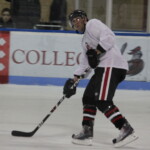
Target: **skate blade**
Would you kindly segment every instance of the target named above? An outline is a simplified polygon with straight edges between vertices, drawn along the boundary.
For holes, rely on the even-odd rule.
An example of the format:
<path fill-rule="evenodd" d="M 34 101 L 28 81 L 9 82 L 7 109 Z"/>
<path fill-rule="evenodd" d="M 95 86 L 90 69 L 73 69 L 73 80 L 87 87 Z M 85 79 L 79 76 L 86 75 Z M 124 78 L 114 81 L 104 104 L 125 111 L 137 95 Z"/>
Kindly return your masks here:
<path fill-rule="evenodd" d="M 92 139 L 79 140 L 77 139 L 72 139 L 72 143 L 74 144 L 87 146 L 91 146 L 92 144 Z"/>
<path fill-rule="evenodd" d="M 138 139 L 140 137 L 136 136 L 134 133 L 128 136 L 128 137 L 121 141 L 115 144 L 114 145 L 115 149 L 116 148 L 122 147 Z"/>

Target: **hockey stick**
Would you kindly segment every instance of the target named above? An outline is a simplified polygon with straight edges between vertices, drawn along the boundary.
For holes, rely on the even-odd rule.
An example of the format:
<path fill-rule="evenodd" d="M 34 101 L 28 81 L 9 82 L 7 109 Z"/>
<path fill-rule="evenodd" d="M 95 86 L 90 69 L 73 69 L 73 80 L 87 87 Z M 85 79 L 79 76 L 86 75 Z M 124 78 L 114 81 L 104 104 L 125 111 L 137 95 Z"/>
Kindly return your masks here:
<path fill-rule="evenodd" d="M 62 102 L 65 98 L 65 94 L 52 109 L 49 114 L 48 113 L 45 117 L 34 130 L 30 132 L 26 132 L 13 130 L 11 134 L 14 136 L 28 137 L 32 137 L 37 131 L 44 123 L 56 109 Z"/>
<path fill-rule="evenodd" d="M 63 101 L 66 97 L 64 94 L 63 96 L 51 110 L 45 117 L 38 125 L 33 131 L 29 132 L 25 132 L 21 131 L 13 130 L 11 134 L 12 134 L 12 136 L 28 137 L 32 137 L 37 131 L 51 115 Z M 83 77 L 83 76 L 77 80 L 72 87 L 72 88 L 76 87 L 79 82 Z M 86 69 L 85 72 L 85 74 L 90 70 L 88 69 Z"/>

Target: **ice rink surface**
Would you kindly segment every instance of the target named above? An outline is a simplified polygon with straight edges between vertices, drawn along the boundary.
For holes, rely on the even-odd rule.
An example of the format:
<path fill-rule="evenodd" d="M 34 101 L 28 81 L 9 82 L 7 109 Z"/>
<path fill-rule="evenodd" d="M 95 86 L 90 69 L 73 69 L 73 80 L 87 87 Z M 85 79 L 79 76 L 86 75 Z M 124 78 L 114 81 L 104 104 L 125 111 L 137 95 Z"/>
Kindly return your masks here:
<path fill-rule="evenodd" d="M 36 133 L 33 137 L 24 138 L 22 137 L 15 137 L 11 136 L 11 130 L 19 130 L 29 132 L 33 130 L 42 120 L 56 104 L 62 96 L 62 87 L 56 86 L 34 86 L 12 85 L 0 85 L 0 150 L 113 150 L 117 149 L 126 150 L 150 150 L 150 91 L 117 90 L 114 100 L 115 104 L 119 107 L 121 111 L 129 121 L 134 128 L 139 139 L 125 147 L 121 148 L 114 148 L 111 141 L 114 137 L 118 136 L 119 132 L 103 115 L 103 114 L 98 111 L 95 122 L 94 137 L 93 142 L 93 146 L 85 146 L 75 145 L 71 143 L 71 137 L 73 133 L 77 133 L 81 130 L 82 112 L 82 103 L 81 99 L 84 88 L 77 88 L 77 94 L 69 99 L 65 99 L 62 103 L 50 117 Z"/>

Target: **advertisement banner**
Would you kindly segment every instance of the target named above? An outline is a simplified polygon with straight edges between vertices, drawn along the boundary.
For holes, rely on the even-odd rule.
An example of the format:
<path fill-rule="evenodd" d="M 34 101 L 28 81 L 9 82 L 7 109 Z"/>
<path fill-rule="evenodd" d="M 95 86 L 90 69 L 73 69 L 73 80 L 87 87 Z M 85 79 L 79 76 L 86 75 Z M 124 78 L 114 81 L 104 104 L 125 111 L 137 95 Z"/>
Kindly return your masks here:
<path fill-rule="evenodd" d="M 81 44 L 82 35 L 55 33 L 37 33 L 31 32 L 33 33 L 27 32 L 11 32 L 11 36 L 10 61 L 10 75 L 13 76 L 22 76 L 43 77 L 69 77 L 73 75 L 74 69 L 78 66 L 81 52 L 81 47 L 80 42 Z"/>
<path fill-rule="evenodd" d="M 9 77 L 9 57 L 10 41 L 10 32 L 0 32 L 0 83 L 8 83 Z"/>
<path fill-rule="evenodd" d="M 12 30 L 10 38 L 11 38 L 10 45 L 10 65 L 9 69 L 10 73 L 9 72 L 10 77 L 25 77 L 40 78 L 38 77 L 47 78 L 68 78 L 72 77 L 75 70 L 78 66 L 80 62 L 81 53 L 82 49 L 81 44 L 82 36 L 81 34 L 65 33 L 61 33 L 39 32 L 13 32 Z M 148 57 L 149 51 L 148 53 L 149 42 L 150 38 L 146 36 L 116 36 L 118 46 L 123 56 L 128 60 L 129 70 L 127 74 L 126 80 L 137 81 L 148 81 L 150 80 L 147 74 L 149 69 L 148 62 L 149 61 Z"/>
<path fill-rule="evenodd" d="M 148 37 L 144 37 L 134 36 L 135 37 L 129 36 L 117 36 L 117 43 L 119 47 L 122 54 L 126 59 L 128 63 L 129 68 L 129 72 L 128 70 L 126 80 L 145 81 L 147 80 L 148 58 L 147 56 L 148 52 Z"/>

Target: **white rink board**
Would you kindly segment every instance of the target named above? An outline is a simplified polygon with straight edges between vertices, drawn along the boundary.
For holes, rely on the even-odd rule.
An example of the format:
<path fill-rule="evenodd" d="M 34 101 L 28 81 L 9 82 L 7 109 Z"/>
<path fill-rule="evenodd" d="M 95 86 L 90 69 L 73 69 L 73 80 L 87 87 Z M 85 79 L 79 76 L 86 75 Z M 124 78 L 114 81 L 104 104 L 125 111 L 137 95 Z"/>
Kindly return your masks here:
<path fill-rule="evenodd" d="M 82 35 L 77 34 L 65 33 L 56 33 L 22 32 L 11 32 L 10 55 L 10 76 L 21 76 L 44 77 L 56 77 L 65 78 L 72 77 L 74 70 L 77 68 L 80 61 L 80 54 L 82 50 L 81 43 Z M 146 36 L 117 36 L 117 42 L 120 49 L 124 43 L 127 43 L 127 46 L 123 55 L 125 56 L 127 60 L 131 60 L 133 56 L 128 54 L 131 50 L 138 46 L 141 46 L 142 58 L 140 59 L 144 60 L 144 68 L 139 74 L 132 76 L 127 77 L 126 80 L 146 81 L 150 81 L 150 64 L 150 58 L 149 60 L 150 54 L 149 50 L 150 44 L 150 38 Z"/>
<path fill-rule="evenodd" d="M 11 50 L 10 61 L 10 75 L 13 76 L 22 76 L 43 77 L 67 77 L 71 76 L 73 72 L 75 67 L 77 67 L 77 59 L 80 57 L 78 56 L 81 51 L 80 42 L 82 37 L 81 35 L 56 33 L 46 33 L 24 32 L 11 32 L 11 46 L 10 52 Z M 75 44 L 75 43 L 79 43 L 80 44 Z"/>
<path fill-rule="evenodd" d="M 127 75 L 126 80 L 145 81 L 149 81 L 150 79 L 150 77 L 148 75 L 148 71 L 150 70 L 150 66 L 149 65 L 150 61 L 149 59 L 150 57 L 148 57 L 149 53 L 150 42 L 150 38 L 146 37 L 139 37 L 133 36 L 135 37 L 129 36 L 117 36 L 117 43 L 121 50 L 121 46 L 125 43 L 127 43 L 127 46 L 124 52 L 124 54 L 123 54 L 127 61 L 130 61 L 132 59 L 133 55 L 129 55 L 130 51 L 137 47 L 140 47 L 141 49 L 140 51 L 142 56 L 141 57 L 141 58 L 144 62 L 144 68 L 139 74 L 132 76 L 128 76 Z M 149 47 L 148 45 L 149 43 Z"/>

